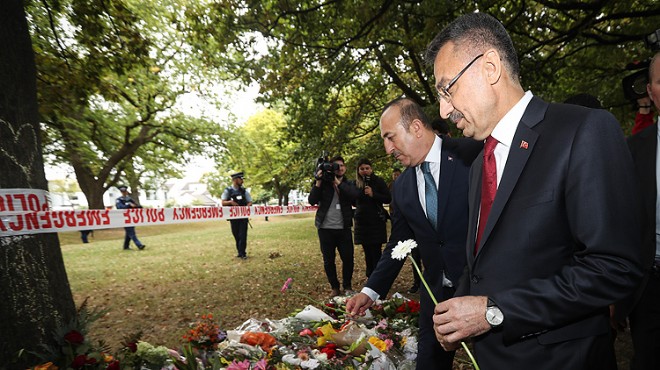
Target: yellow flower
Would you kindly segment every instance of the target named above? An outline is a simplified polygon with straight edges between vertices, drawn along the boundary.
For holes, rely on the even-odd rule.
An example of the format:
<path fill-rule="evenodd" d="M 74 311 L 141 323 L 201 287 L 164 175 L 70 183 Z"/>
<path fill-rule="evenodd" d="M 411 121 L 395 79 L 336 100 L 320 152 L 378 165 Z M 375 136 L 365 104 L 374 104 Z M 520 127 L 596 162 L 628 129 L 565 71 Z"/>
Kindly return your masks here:
<path fill-rule="evenodd" d="M 373 336 L 369 338 L 368 342 L 373 345 L 377 348 L 382 352 L 385 352 L 387 348 L 387 344 L 382 340 L 376 337 Z"/>

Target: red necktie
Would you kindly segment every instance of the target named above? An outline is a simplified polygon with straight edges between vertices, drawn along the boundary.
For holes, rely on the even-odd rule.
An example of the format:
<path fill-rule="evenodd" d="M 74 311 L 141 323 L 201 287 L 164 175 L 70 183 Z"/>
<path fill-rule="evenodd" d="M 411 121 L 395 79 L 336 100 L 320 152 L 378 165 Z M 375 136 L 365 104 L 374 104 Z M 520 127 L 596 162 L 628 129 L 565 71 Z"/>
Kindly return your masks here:
<path fill-rule="evenodd" d="M 481 204 L 477 236 L 474 251 L 475 256 L 480 246 L 479 245 L 495 196 L 497 189 L 497 174 L 496 161 L 494 155 L 494 150 L 498 142 L 494 137 L 490 136 L 485 140 L 484 155 L 482 170 Z"/>

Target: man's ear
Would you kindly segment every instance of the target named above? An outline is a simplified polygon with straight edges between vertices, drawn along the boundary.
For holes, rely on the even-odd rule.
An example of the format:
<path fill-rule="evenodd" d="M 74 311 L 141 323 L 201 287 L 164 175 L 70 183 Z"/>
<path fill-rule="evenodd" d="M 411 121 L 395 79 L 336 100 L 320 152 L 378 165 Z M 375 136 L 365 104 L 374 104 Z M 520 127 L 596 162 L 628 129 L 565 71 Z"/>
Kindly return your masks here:
<path fill-rule="evenodd" d="M 485 60 L 484 67 L 486 70 L 486 75 L 488 83 L 492 85 L 496 83 L 500 79 L 503 72 L 503 68 L 502 61 L 498 52 L 494 49 L 489 49 L 484 55 Z"/>
<path fill-rule="evenodd" d="M 420 119 L 413 119 L 409 127 L 409 128 L 413 134 L 417 137 L 421 137 L 423 126 L 424 126 Z"/>

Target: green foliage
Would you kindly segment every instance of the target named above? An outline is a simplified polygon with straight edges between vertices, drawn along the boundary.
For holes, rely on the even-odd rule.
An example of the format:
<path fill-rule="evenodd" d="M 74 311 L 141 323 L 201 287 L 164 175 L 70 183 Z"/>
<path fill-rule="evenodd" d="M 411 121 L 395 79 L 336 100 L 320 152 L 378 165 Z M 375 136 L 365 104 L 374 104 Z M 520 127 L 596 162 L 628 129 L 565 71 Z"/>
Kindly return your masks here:
<path fill-rule="evenodd" d="M 309 154 L 327 150 L 332 154 L 343 153 L 351 163 L 356 157 L 365 156 L 374 159 L 376 168 L 391 168 L 392 162 L 384 158 L 382 147 L 377 146 L 378 120 L 382 106 L 388 101 L 400 95 L 406 95 L 428 109 L 432 118 L 436 115 L 432 70 L 422 61 L 426 46 L 440 29 L 461 14 L 476 11 L 490 13 L 501 20 L 510 32 L 519 52 L 524 86 L 545 99 L 560 101 L 578 92 L 591 92 L 619 117 L 624 127 L 630 126 L 632 113 L 621 92 L 620 81 L 627 73 L 625 63 L 650 56 L 650 52 L 644 48 L 642 38 L 660 25 L 660 3 L 650 0 L 623 2 L 606 1 L 570 2 L 555 0 L 517 1 L 390 1 L 378 2 L 338 1 L 216 0 L 207 7 L 188 11 L 195 34 L 195 45 L 206 45 L 212 40 L 221 52 L 205 54 L 209 62 L 232 71 L 243 82 L 259 81 L 262 101 L 282 105 L 288 122 L 288 138 L 300 142 L 300 152 Z M 255 39 L 261 39 L 267 50 L 254 50 Z"/>

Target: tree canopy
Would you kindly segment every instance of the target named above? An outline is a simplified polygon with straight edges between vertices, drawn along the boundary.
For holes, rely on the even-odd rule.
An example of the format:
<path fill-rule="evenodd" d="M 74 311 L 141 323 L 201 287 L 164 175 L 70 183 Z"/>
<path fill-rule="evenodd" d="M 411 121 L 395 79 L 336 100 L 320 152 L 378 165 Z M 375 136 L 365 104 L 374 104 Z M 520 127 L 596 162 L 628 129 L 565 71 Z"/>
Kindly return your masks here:
<path fill-rule="evenodd" d="M 281 1 L 276 0 L 215 0 L 205 7 L 186 11 L 197 45 L 222 45 L 217 53 L 202 52 L 208 63 L 224 68 L 246 83 L 256 81 L 261 85 L 261 101 L 282 106 L 287 119 L 289 136 L 300 142 L 300 152 L 315 153 L 325 149 L 333 153 L 343 152 L 351 161 L 360 156 L 375 158 L 381 167 L 393 164 L 384 158 L 377 134 L 379 111 L 386 102 L 400 95 L 408 96 L 427 108 L 432 119 L 438 115 L 434 92 L 432 70 L 422 61 L 426 46 L 444 26 L 461 14 L 477 11 L 489 13 L 502 21 L 511 34 L 519 54 L 524 86 L 548 101 L 562 101 L 574 93 L 588 92 L 597 96 L 621 121 L 625 130 L 631 126 L 632 110 L 622 94 L 621 79 L 627 74 L 626 65 L 633 60 L 646 59 L 651 53 L 644 45 L 643 38 L 660 25 L 660 3 L 650 0 L 628 1 L 572 1 L 548 0 L 526 1 L 403 1 L 387 0 L 376 2 L 330 0 Z M 254 49 L 261 37 L 265 40 L 267 51 Z"/>

